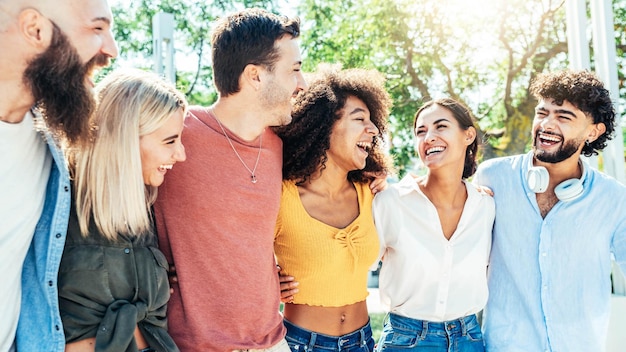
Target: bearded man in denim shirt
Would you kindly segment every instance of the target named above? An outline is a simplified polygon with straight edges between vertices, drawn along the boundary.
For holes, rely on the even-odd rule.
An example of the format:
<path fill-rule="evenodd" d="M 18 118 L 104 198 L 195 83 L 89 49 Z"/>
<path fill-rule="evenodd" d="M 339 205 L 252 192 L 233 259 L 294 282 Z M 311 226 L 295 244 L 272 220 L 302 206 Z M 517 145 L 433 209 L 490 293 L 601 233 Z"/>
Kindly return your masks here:
<path fill-rule="evenodd" d="M 611 276 L 611 254 L 622 269 L 626 271 L 626 186 L 590 167 L 580 156 L 592 156 L 602 150 L 614 132 L 615 114 L 609 93 L 594 75 L 585 71 L 565 71 L 540 75 L 531 86 L 531 92 L 538 100 L 532 127 L 532 150 L 528 154 L 488 160 L 479 167 L 475 182 L 493 189 L 496 207 L 491 257 L 488 270 L 489 298 L 484 313 L 484 329 L 487 351 L 526 352 L 530 351 L 573 352 L 605 351 L 610 312 Z"/>
<path fill-rule="evenodd" d="M 107 0 L 0 0 L 0 111 L 0 272 L 3 276 L 0 295 L 0 351 L 64 351 L 64 337 L 58 310 L 57 287 L 57 273 L 66 235 L 71 195 L 68 171 L 61 146 L 78 147 L 89 138 L 89 119 L 95 107 L 90 76 L 94 69 L 108 65 L 109 59 L 117 55 L 117 48 L 111 32 L 112 16 Z"/>

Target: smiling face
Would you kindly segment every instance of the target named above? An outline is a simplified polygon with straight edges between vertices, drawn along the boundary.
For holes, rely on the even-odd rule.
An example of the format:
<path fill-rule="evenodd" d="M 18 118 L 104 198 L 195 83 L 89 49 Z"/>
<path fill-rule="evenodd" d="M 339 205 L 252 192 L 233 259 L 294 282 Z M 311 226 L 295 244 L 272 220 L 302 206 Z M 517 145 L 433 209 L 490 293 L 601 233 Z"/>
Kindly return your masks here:
<path fill-rule="evenodd" d="M 344 107 L 339 113 L 341 117 L 334 124 L 330 137 L 330 147 L 327 153 L 328 160 L 327 164 L 333 163 L 343 168 L 348 172 L 354 170 L 358 170 L 363 169 L 366 165 L 366 161 L 372 146 L 373 139 L 379 132 L 378 128 L 370 119 L 370 112 L 366 104 L 361 100 L 353 96 L 349 96 L 346 100 Z"/>
<path fill-rule="evenodd" d="M 420 112 L 415 124 L 415 130 L 418 154 L 425 166 L 431 171 L 442 167 L 443 166 L 449 165 L 456 169 L 463 170 L 466 154 L 467 147 L 474 142 L 476 135 L 475 129 L 472 126 L 465 130 L 461 128 L 459 123 L 455 118 L 451 111 L 437 104 L 434 104 Z"/>
<path fill-rule="evenodd" d="M 156 131 L 140 137 L 140 148 L 143 180 L 146 185 L 157 187 L 162 184 L 167 170 L 171 169 L 175 163 L 184 161 L 186 158 L 184 147 L 181 142 L 181 136 L 183 128 L 183 110 L 181 109 L 171 115 L 167 122 L 160 127 Z"/>
<path fill-rule="evenodd" d="M 108 3 L 104 0 L 62 0 L 53 4 L 47 2 L 41 5 L 41 14 L 42 22 L 49 23 L 52 30 L 51 42 L 45 50 L 30 60 L 23 74 L 23 80 L 30 89 L 34 100 L 42 104 L 45 110 L 48 124 L 52 128 L 64 134 L 72 142 L 86 138 L 89 128 L 88 120 L 95 108 L 95 102 L 93 98 L 93 82 L 91 77 L 95 70 L 109 65 L 109 59 L 117 56 L 117 48 L 111 32 L 112 16 Z M 36 11 L 28 8 L 24 13 Z"/>
<path fill-rule="evenodd" d="M 261 79 L 262 86 L 260 87 L 261 111 L 267 111 L 270 121 L 268 122 L 269 126 L 280 126 L 285 125 L 291 122 L 291 116 L 293 105 L 293 99 L 299 91 L 306 89 L 306 84 L 301 71 L 301 58 L 299 45 L 297 40 L 286 35 L 276 42 L 275 46 L 278 50 L 279 58 L 275 63 L 272 71 L 265 69 L 262 70 Z"/>
<path fill-rule="evenodd" d="M 542 99 L 537 106 L 533 123 L 533 148 L 535 157 L 537 160 L 549 163 L 557 163 L 568 159 L 573 156 L 578 157 L 586 140 L 593 138 L 593 133 L 594 127 L 592 119 L 585 114 L 568 101 L 564 101 L 562 105 L 557 105 L 550 99 Z"/>

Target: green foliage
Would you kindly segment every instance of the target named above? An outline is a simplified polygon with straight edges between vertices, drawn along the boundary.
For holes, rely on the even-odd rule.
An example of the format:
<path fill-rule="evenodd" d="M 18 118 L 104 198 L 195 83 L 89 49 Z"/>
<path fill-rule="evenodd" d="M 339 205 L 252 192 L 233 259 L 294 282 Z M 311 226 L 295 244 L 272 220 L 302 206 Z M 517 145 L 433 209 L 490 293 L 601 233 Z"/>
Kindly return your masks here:
<path fill-rule="evenodd" d="M 356 67 L 376 69 L 386 74 L 388 89 L 394 101 L 390 119 L 390 135 L 387 141 L 400 176 L 413 167 L 414 160 L 412 124 L 414 113 L 422 103 L 433 98 L 448 96 L 464 102 L 474 111 L 480 126 L 479 136 L 484 140 L 483 157 L 489 158 L 523 152 L 527 149 L 535 101 L 527 92 L 532 79 L 541 71 L 567 68 L 568 64 L 565 21 L 565 0 L 299 0 L 297 7 L 303 22 L 302 43 L 305 71 L 314 71 L 319 62 L 342 63 L 345 68 Z M 188 0 L 139 0 L 114 6 L 115 34 L 121 49 L 121 57 L 137 66 L 152 68 L 152 16 L 159 11 L 172 12 L 176 21 L 175 44 L 177 52 L 177 83 L 192 103 L 208 105 L 216 99 L 210 66 L 210 26 L 217 17 L 237 9 L 254 6 L 280 12 L 277 0 L 262 0 L 195 2 Z M 621 101 L 626 95 L 626 0 L 613 0 Z"/>
<path fill-rule="evenodd" d="M 303 0 L 299 9 L 308 25 L 303 34 L 303 45 L 305 52 L 305 69 L 312 71 L 319 62 L 341 63 L 346 67 L 376 68 L 387 76 L 388 89 L 395 102 L 390 119 L 391 123 L 389 143 L 390 152 L 394 157 L 400 176 L 410 168 L 414 159 L 412 126 L 414 113 L 423 102 L 437 97 L 448 96 L 463 102 L 475 112 L 480 121 L 481 134 L 487 142 L 483 151 L 486 158 L 525 150 L 535 101 L 526 93 L 529 82 L 537 73 L 547 68 L 565 66 L 564 57 L 559 55 L 566 50 L 563 3 L 547 3 L 541 0 L 487 1 L 470 2 L 455 0 L 364 0 L 360 1 L 318 0 Z"/>
<path fill-rule="evenodd" d="M 212 23 L 220 16 L 247 7 L 259 7 L 275 11 L 276 7 L 274 0 L 216 1 L 200 2 L 188 0 L 142 0 L 120 3 L 112 7 L 115 20 L 114 33 L 120 49 L 120 56 L 126 60 L 131 61 L 133 66 L 148 69 L 153 68 L 152 55 L 152 17 L 159 12 L 173 13 L 175 25 L 174 43 L 177 54 L 176 58 L 182 62 L 176 62 L 177 68 L 176 84 L 186 95 L 191 104 L 209 105 L 218 97 L 212 85 L 212 72 L 210 66 L 210 32 Z"/>

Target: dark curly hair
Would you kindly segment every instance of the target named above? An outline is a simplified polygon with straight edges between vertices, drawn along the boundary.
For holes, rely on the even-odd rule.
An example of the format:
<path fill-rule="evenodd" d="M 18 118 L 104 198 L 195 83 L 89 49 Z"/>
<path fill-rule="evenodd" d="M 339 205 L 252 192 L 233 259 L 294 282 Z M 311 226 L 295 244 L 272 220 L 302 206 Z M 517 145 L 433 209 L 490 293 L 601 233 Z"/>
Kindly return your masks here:
<path fill-rule="evenodd" d="M 477 130 L 474 117 L 469 108 L 468 108 L 462 103 L 450 98 L 440 98 L 442 99 L 432 100 L 425 103 L 419 108 L 414 117 L 413 130 L 414 134 L 416 135 L 417 120 L 420 114 L 426 109 L 434 105 L 438 105 L 450 111 L 462 130 L 467 130 L 471 127 Z M 478 136 L 473 141 L 466 149 L 464 165 L 462 178 L 465 179 L 473 175 L 477 168 L 476 158 L 479 145 Z"/>
<path fill-rule="evenodd" d="M 554 103 L 560 106 L 565 101 L 569 102 L 588 116 L 591 116 L 594 124 L 603 123 L 606 128 L 606 132 L 600 136 L 594 141 L 583 146 L 582 155 L 589 156 L 596 155 L 607 146 L 607 141 L 613 138 L 615 119 L 615 112 L 613 104 L 611 100 L 609 91 L 605 89 L 603 83 L 593 74 L 587 71 L 577 71 L 565 70 L 557 72 L 540 74 L 531 84 L 530 91 L 536 99 L 552 99 Z"/>
<path fill-rule="evenodd" d="M 375 137 L 364 169 L 350 171 L 347 178 L 352 182 L 367 182 L 372 180 L 373 176 L 364 174 L 365 171 L 373 173 L 388 173 L 391 165 L 388 158 L 382 150 L 382 137 L 387 129 L 387 120 L 392 102 L 384 86 L 384 77 L 377 70 L 351 69 L 342 70 L 335 66 L 321 65 L 310 80 L 308 89 L 298 94 L 292 115 L 292 123 L 273 129 L 283 139 L 283 179 L 304 183 L 319 169 L 324 169 L 327 158 L 327 151 L 330 147 L 330 138 L 334 124 L 341 118 L 341 112 L 348 97 L 353 96 L 363 101 L 369 110 L 372 123 L 378 128 L 379 132 Z"/>

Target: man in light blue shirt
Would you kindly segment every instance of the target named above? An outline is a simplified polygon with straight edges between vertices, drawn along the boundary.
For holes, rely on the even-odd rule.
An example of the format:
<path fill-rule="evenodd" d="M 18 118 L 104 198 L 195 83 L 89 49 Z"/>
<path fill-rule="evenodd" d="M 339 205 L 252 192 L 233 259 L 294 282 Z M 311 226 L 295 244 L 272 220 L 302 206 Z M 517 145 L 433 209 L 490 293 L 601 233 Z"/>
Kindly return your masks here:
<path fill-rule="evenodd" d="M 0 352 L 13 351 L 64 351 L 65 340 L 58 307 L 57 273 L 65 241 L 71 198 L 69 175 L 61 146 L 80 147 L 82 143 L 89 140 L 90 116 L 95 108 L 91 77 L 95 69 L 106 66 L 110 58 L 117 56 L 117 48 L 111 32 L 112 12 L 106 0 L 0 0 L 0 102 L 0 272 L 2 283 L 0 287 Z"/>
<path fill-rule="evenodd" d="M 622 269 L 626 271 L 626 186 L 590 167 L 580 158 L 581 154 L 590 156 L 603 149 L 614 130 L 615 112 L 608 92 L 594 75 L 585 71 L 563 71 L 540 75 L 531 85 L 531 92 L 538 100 L 532 127 L 532 151 L 527 154 L 489 160 L 480 165 L 474 181 L 493 189 L 496 207 L 492 249 L 488 272 L 489 298 L 484 313 L 484 329 L 487 351 L 526 352 L 597 352 L 605 351 L 610 311 L 611 276 L 611 252 Z"/>

